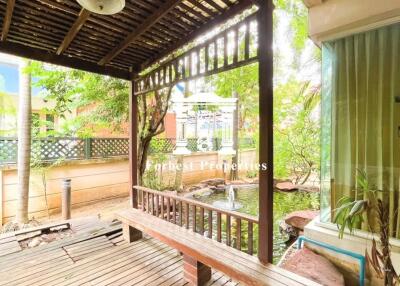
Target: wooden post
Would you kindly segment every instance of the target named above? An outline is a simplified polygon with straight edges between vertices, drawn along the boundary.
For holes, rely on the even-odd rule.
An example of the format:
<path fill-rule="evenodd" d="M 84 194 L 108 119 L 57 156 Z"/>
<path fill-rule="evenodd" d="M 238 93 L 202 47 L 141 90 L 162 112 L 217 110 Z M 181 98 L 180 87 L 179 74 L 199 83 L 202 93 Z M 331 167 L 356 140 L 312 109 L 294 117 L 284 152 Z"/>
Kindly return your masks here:
<path fill-rule="evenodd" d="M 62 184 L 62 218 L 65 220 L 67 220 L 71 218 L 71 179 L 63 179 Z"/>
<path fill-rule="evenodd" d="M 143 238 L 143 236 L 142 232 L 132 227 L 125 223 L 123 223 L 123 239 L 129 243 L 139 240 Z"/>
<path fill-rule="evenodd" d="M 138 162 L 137 157 L 138 159 L 137 142 L 137 132 L 138 118 L 137 114 L 138 110 L 137 105 L 137 99 L 134 92 L 134 80 L 130 81 L 129 106 L 129 172 L 130 176 L 129 185 L 131 197 L 131 205 L 134 209 L 138 207 L 138 201 L 137 190 L 132 187 L 138 184 Z"/>
<path fill-rule="evenodd" d="M 189 282 L 189 285 L 195 285 L 197 286 L 204 285 L 211 279 L 212 271 L 211 273 L 211 268 L 198 261 L 190 256 L 189 256 L 185 254 L 183 255 L 184 273 L 184 277 L 187 282 Z"/>
<path fill-rule="evenodd" d="M 259 48 L 258 46 L 259 64 L 259 133 L 259 160 L 260 164 L 259 179 L 259 243 L 258 256 L 260 261 L 264 263 L 272 263 L 273 255 L 273 53 L 272 49 L 273 39 L 273 5 L 272 0 L 266 0 L 264 1 L 259 1 L 258 24 Z"/>

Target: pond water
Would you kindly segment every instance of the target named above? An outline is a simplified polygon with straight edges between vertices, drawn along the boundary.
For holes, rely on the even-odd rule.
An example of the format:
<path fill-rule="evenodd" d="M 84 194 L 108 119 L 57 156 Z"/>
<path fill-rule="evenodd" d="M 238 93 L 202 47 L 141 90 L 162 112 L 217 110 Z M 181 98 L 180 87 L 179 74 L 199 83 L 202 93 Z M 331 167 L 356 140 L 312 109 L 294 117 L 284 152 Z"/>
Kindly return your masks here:
<path fill-rule="evenodd" d="M 307 210 L 312 209 L 314 210 L 319 208 L 319 193 L 310 193 L 298 191 L 293 193 L 274 192 L 274 263 L 277 263 L 287 248 L 285 242 L 289 237 L 280 234 L 279 229 L 279 224 L 288 213 L 299 210 Z M 258 197 L 259 199 L 258 186 L 241 186 L 235 187 L 235 207 L 239 206 L 236 211 L 256 216 L 258 216 Z M 195 199 L 205 203 L 211 204 L 215 206 L 224 202 L 228 202 L 228 191 L 220 193 L 214 193 L 208 196 L 202 196 Z M 242 228 L 244 233 L 246 232 L 246 225 Z M 257 235 L 257 229 L 254 229 L 254 234 Z"/>

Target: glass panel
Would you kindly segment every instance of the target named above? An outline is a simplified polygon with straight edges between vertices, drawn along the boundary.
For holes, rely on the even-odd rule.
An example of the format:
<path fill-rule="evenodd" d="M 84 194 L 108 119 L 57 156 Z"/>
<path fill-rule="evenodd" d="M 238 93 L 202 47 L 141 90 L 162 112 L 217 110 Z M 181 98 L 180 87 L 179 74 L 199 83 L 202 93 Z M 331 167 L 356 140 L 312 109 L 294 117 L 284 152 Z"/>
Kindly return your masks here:
<path fill-rule="evenodd" d="M 390 232 L 392 236 L 400 237 L 400 212 L 397 211 L 400 204 L 399 192 L 400 132 L 400 25 L 396 24 L 375 30 L 351 36 L 323 44 L 323 71 L 321 171 L 321 195 L 322 221 L 330 220 L 330 209 L 334 210 L 338 205 L 338 201 L 345 196 L 353 200 L 369 198 L 366 192 L 361 191 L 361 185 L 357 179 L 364 173 L 370 190 L 379 190 L 378 195 L 388 207 L 390 219 Z M 366 223 L 358 226 L 368 230 L 377 226 L 370 222 L 368 227 Z"/>

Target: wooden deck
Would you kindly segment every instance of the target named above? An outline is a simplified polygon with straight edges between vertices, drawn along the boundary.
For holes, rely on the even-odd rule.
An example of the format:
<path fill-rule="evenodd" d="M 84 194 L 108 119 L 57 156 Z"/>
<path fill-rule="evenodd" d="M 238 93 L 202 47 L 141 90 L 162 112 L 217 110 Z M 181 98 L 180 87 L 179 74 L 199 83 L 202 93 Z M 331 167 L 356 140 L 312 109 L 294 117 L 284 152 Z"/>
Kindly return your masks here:
<path fill-rule="evenodd" d="M 183 278 L 182 258 L 177 251 L 154 239 L 147 237 L 131 244 L 126 243 L 123 239 L 120 225 L 115 226 L 103 227 L 82 232 L 75 236 L 31 249 L 6 254 L 0 257 L 0 285 L 16 285 L 20 286 L 27 285 L 131 285 L 185 285 Z M 221 273 L 213 271 L 212 279 L 208 285 L 240 285 Z"/>

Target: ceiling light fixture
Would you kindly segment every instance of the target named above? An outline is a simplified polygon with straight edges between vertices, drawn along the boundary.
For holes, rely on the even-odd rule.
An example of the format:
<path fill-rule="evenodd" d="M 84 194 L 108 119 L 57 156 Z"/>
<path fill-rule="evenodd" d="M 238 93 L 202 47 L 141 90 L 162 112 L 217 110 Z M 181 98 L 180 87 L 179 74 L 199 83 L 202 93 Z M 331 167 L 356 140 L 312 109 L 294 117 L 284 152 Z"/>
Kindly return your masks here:
<path fill-rule="evenodd" d="M 125 0 L 77 0 L 78 3 L 84 8 L 96 14 L 109 15 L 115 14 L 119 12 L 124 8 L 125 4 Z"/>

